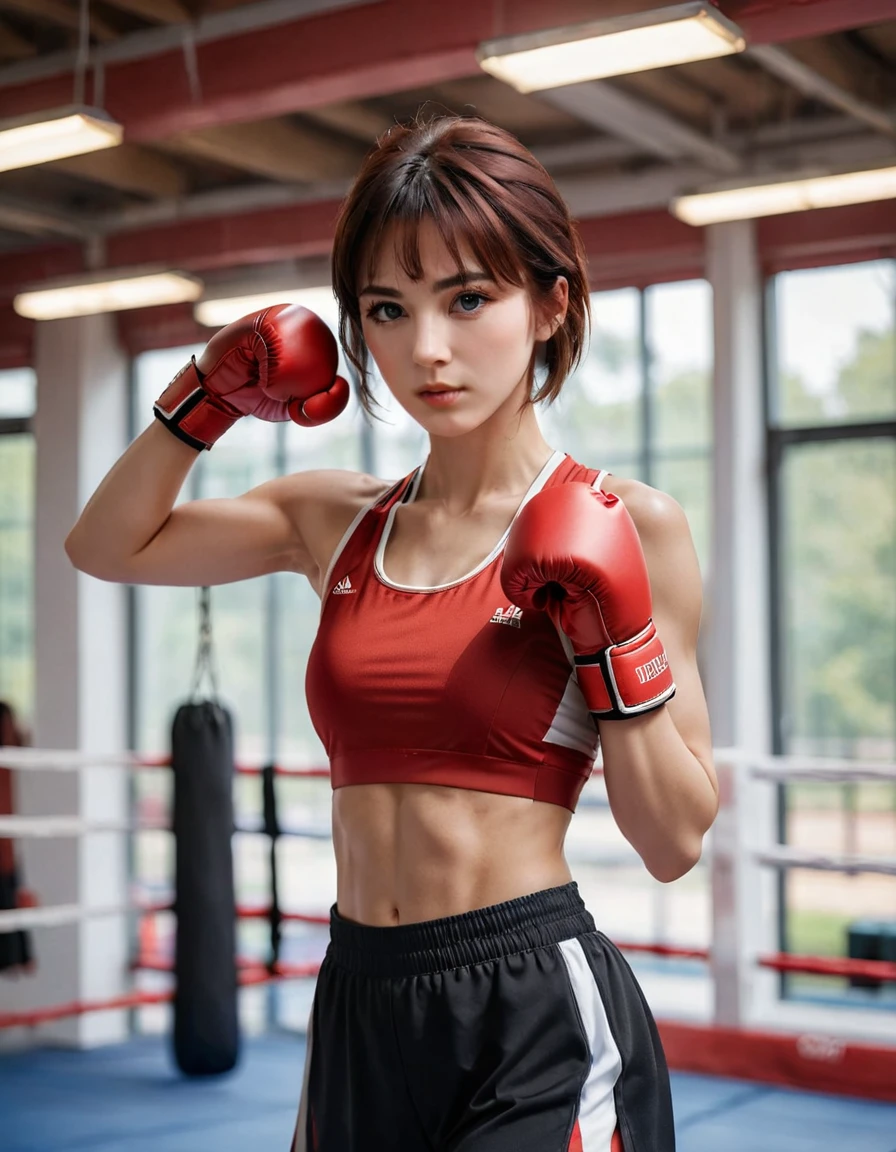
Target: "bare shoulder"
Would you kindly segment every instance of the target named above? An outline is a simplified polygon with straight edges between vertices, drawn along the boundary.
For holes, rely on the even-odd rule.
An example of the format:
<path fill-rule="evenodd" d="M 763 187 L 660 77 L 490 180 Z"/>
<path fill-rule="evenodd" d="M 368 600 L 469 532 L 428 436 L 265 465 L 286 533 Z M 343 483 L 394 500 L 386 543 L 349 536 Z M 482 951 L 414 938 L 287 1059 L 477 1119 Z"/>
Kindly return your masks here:
<path fill-rule="evenodd" d="M 374 502 L 391 487 L 394 481 L 385 481 L 367 474 L 345 470 L 328 469 L 294 473 L 271 482 L 270 496 L 290 519 L 310 561 L 304 570 L 316 589 L 327 568 L 331 558 L 345 532 L 359 513 Z"/>
<path fill-rule="evenodd" d="M 348 470 L 332 469 L 321 469 L 291 473 L 271 482 L 272 495 L 288 510 L 310 502 L 331 510 L 359 507 L 376 499 L 390 487 L 391 483 L 366 474 Z"/>
<path fill-rule="evenodd" d="M 685 512 L 675 499 L 666 493 L 633 479 L 609 475 L 603 485 L 603 490 L 618 496 L 630 514 L 645 548 L 682 539 L 690 541 L 690 530 Z"/>

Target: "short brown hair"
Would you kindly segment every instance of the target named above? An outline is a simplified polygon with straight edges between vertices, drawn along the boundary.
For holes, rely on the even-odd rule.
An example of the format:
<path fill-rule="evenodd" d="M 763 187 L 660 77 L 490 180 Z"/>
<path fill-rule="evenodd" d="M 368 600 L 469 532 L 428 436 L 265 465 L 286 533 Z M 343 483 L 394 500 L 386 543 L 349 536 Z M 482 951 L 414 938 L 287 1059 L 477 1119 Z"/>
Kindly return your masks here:
<path fill-rule="evenodd" d="M 399 253 L 402 267 L 413 280 L 422 277 L 417 229 L 422 220 L 433 220 L 460 271 L 464 270 L 459 247 L 465 243 L 492 279 L 530 289 L 538 300 L 546 300 L 560 275 L 570 284 L 567 318 L 546 345 L 547 377 L 530 399 L 553 401 L 582 355 L 590 313 L 584 249 L 577 229 L 549 173 L 512 134 L 478 117 L 441 115 L 391 127 L 369 152 L 339 214 L 332 255 L 332 282 L 339 305 L 339 335 L 348 357 L 359 374 L 361 404 L 370 413 L 374 402 L 367 381 L 368 355 L 362 332 L 358 289 L 362 261 L 370 278 L 386 229 L 395 222 L 406 224 Z"/>

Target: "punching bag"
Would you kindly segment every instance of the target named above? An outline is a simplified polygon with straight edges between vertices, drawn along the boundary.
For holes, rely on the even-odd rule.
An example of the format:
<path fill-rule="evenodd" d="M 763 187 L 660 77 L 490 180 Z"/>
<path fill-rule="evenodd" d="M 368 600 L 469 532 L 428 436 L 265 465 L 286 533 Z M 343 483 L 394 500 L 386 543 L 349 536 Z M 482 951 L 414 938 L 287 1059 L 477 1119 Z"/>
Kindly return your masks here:
<path fill-rule="evenodd" d="M 176 917 L 174 1027 L 173 1044 L 177 1066 L 188 1076 L 214 1075 L 230 1071 L 237 1063 L 239 1052 L 234 876 L 231 843 L 234 821 L 233 798 L 233 725 L 230 713 L 216 700 L 195 699 L 203 668 L 211 671 L 208 589 L 202 589 L 200 643 L 193 699 L 178 708 L 172 725 L 172 767 L 174 775 L 173 825 L 176 847 L 175 913 Z"/>
<path fill-rule="evenodd" d="M 35 902 L 34 896 L 22 886 L 13 841 L 5 838 L 0 838 L 0 911 L 4 911 L 33 906 Z M 30 933 L 22 930 L 0 931 L 0 971 L 33 971 L 35 967 L 32 952 Z M 0 701 L 0 747 L 21 747 L 24 741 L 11 706 L 4 701 Z M 0 815 L 7 816 L 14 814 L 12 770 L 0 767 Z"/>

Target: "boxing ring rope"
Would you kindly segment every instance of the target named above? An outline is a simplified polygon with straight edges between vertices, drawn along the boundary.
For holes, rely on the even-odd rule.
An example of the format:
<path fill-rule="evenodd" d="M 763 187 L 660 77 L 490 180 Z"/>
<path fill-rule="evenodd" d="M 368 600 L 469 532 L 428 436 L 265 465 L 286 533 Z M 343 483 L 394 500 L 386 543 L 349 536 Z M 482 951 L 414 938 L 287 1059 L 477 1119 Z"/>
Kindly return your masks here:
<path fill-rule="evenodd" d="M 896 857 L 819 853 L 787 845 L 754 842 L 755 830 L 747 818 L 754 789 L 789 783 L 896 782 L 896 765 L 817 758 L 762 756 L 736 749 L 720 749 L 715 752 L 721 791 L 720 815 L 705 853 L 715 912 L 711 947 L 689 947 L 664 941 L 613 940 L 625 952 L 705 966 L 716 990 L 715 1028 L 750 1026 L 749 1012 L 738 1010 L 726 1020 L 718 1007 L 737 984 L 750 979 L 749 970 L 872 981 L 878 986 L 896 984 L 896 961 L 834 956 L 808 956 L 754 949 L 731 937 L 731 925 L 720 915 L 717 889 L 732 891 L 750 882 L 746 874 L 780 873 L 798 869 L 853 875 L 896 876 Z M 163 913 L 177 914 L 172 893 L 116 905 L 93 906 L 75 903 L 0 912 L 0 932 L 52 928 L 104 917 L 138 917 L 141 922 Z M 24 772 L 80 772 L 94 769 L 138 772 L 170 768 L 170 758 L 127 754 L 99 754 L 23 748 L 0 748 L 0 766 Z M 41 817 L 16 816 L 0 817 L 0 837 L 28 838 L 73 837 L 103 833 L 129 835 L 149 831 L 172 831 L 166 820 L 94 821 L 62 815 Z M 22 1012 L 0 1013 L 0 1028 L 32 1027 L 86 1013 L 138 1008 L 171 1002 L 174 992 L 142 989 L 104 1000 L 75 1001 Z M 316 978 L 320 962 L 293 963 L 237 957 L 239 987 L 264 986 L 284 980 Z M 321 913 L 236 902 L 235 915 L 241 921 L 273 921 L 326 927 L 330 917 Z M 240 776 L 327 780 L 330 770 L 272 764 L 262 767 L 239 763 L 234 770 Z M 635 852 L 584 853 L 570 846 L 567 859 L 608 867 L 641 866 Z M 274 835 L 322 842 L 331 839 L 330 827 L 322 823 L 283 824 L 274 816 Z M 141 946 L 129 964 L 130 971 L 172 973 L 171 959 Z M 234 833 L 269 836 L 273 833 L 268 812 L 263 817 L 238 820 Z M 583 808 L 607 809 L 607 799 L 589 785 L 581 797 Z M 799 1050 L 828 1052 L 829 1047 L 809 1044 L 802 1038 Z M 665 899 L 665 886 L 658 886 L 658 899 Z M 837 1039 L 833 1048 L 839 1052 L 844 1043 Z"/>

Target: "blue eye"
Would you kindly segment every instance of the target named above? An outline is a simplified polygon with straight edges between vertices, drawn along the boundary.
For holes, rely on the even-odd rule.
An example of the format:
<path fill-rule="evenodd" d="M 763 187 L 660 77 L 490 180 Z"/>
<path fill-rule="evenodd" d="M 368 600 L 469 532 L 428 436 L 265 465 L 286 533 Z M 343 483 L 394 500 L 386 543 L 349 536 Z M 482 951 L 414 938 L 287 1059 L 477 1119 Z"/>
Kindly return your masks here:
<path fill-rule="evenodd" d="M 457 297 L 457 301 L 460 305 L 462 311 L 472 313 L 479 310 L 482 303 L 487 301 L 488 298 L 481 293 L 477 292 L 465 292 Z"/>
<path fill-rule="evenodd" d="M 387 301 L 384 301 L 373 304 L 369 309 L 366 315 L 378 323 L 383 323 L 397 319 L 400 315 L 402 310 L 398 304 Z M 386 311 L 388 309 L 396 310 L 391 313 Z"/>

